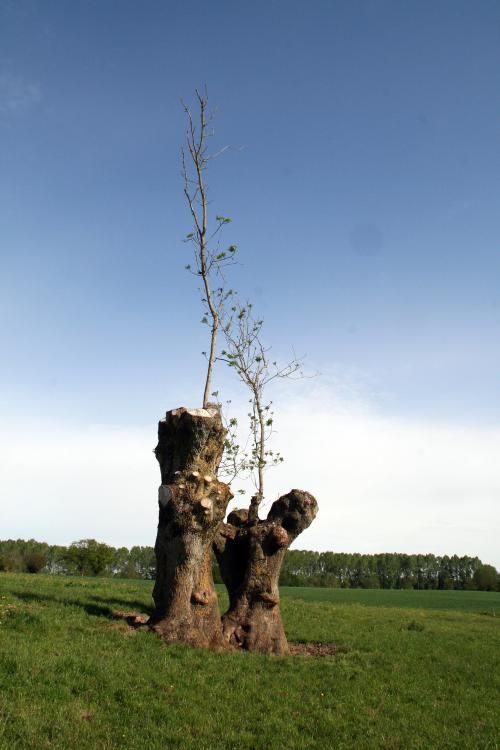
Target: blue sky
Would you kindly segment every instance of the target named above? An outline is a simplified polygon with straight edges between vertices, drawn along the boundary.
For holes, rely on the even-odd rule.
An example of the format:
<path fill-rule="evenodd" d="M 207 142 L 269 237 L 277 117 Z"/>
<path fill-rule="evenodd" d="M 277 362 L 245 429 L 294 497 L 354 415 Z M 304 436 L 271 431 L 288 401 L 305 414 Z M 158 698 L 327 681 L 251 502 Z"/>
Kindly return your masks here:
<path fill-rule="evenodd" d="M 205 341 L 193 279 L 183 271 L 188 252 L 181 239 L 190 229 L 179 176 L 179 152 L 185 128 L 179 98 L 191 99 L 194 87 L 206 84 L 217 113 L 214 149 L 234 145 L 212 164 L 209 179 L 214 212 L 233 217 L 226 239 L 239 245 L 241 263 L 230 279 L 265 315 L 267 340 L 282 359 L 294 348 L 319 375 L 315 388 L 333 393 L 336 401 L 363 403 L 379 418 L 495 435 L 499 420 L 500 216 L 500 8 L 496 2 L 328 2 L 180 3 L 111 1 L 0 0 L 0 342 L 4 356 L 0 376 L 0 405 L 6 426 L 43 425 L 44 434 L 67 429 L 152 430 L 160 413 L 183 403 L 196 405 L 201 398 Z M 238 393 L 222 371 L 217 380 L 234 399 Z M 49 476 L 43 492 L 51 494 Z"/>

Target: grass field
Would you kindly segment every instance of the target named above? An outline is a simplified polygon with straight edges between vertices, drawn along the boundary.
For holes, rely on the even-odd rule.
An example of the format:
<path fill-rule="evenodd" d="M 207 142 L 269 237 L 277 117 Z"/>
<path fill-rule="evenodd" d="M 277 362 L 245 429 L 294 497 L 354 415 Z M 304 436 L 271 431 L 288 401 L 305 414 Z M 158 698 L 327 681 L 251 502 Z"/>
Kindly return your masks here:
<path fill-rule="evenodd" d="M 178 646 L 167 648 L 147 630 L 132 630 L 112 612 L 119 609 L 148 612 L 152 582 L 0 574 L 0 748 L 25 750 L 177 748 L 184 750 L 281 750 L 287 748 L 315 748 L 323 750 L 416 749 L 500 749 L 500 594 L 469 592 L 356 591 L 312 589 L 284 589 L 282 606 L 286 630 L 290 640 L 335 643 L 339 651 L 331 657 L 269 657 L 245 654 L 215 654 Z"/>
<path fill-rule="evenodd" d="M 460 591 L 441 591 L 437 590 L 419 591 L 415 590 L 345 589 L 330 589 L 295 587 L 286 587 L 281 589 L 281 595 L 308 601 L 316 601 L 329 602 L 335 604 L 360 604 L 371 606 L 395 607 L 399 608 L 453 610 L 500 616 L 500 593 L 472 591 L 468 592 Z"/>

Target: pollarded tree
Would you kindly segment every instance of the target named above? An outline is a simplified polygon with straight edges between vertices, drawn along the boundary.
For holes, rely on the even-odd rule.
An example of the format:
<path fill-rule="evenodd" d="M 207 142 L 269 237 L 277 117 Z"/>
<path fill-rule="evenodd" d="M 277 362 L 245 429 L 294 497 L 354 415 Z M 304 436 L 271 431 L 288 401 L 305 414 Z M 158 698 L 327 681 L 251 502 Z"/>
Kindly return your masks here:
<path fill-rule="evenodd" d="M 281 654 L 288 654 L 288 645 L 282 623 L 279 604 L 279 576 L 286 551 L 299 534 L 307 528 L 315 518 L 318 508 L 315 498 L 310 493 L 294 489 L 273 503 L 265 520 L 250 519 L 249 509 L 241 509 L 230 512 L 226 523 L 220 524 L 214 543 L 222 578 L 229 592 L 229 608 L 223 618 L 224 637 L 230 645 L 252 651 Z"/>
<path fill-rule="evenodd" d="M 210 402 L 213 372 L 217 351 L 217 340 L 223 304 L 227 295 L 222 274 L 224 267 L 231 261 L 236 249 L 233 245 L 225 251 L 220 249 L 220 234 L 228 219 L 217 214 L 211 222 L 205 175 L 211 156 L 208 150 L 212 117 L 209 110 L 207 96 L 196 90 L 197 112 L 196 119 L 188 106 L 184 105 L 187 122 L 186 146 L 181 153 L 181 161 L 184 193 L 192 221 L 192 228 L 185 240 L 193 245 L 194 261 L 186 266 L 201 282 L 201 299 L 204 306 L 203 322 L 210 326 L 210 343 L 201 409 L 181 407 L 168 412 L 158 425 L 158 443 L 155 452 L 161 471 L 161 485 L 159 489 L 159 522 L 155 547 L 156 575 L 153 595 L 155 607 L 150 624 L 167 642 L 180 641 L 196 646 L 216 648 L 224 647 L 219 607 L 212 576 L 212 546 L 216 532 L 226 513 L 227 505 L 232 494 L 229 486 L 216 478 L 225 446 L 226 433 L 219 406 Z"/>
<path fill-rule="evenodd" d="M 279 577 L 286 550 L 299 534 L 309 526 L 317 512 L 317 503 L 313 496 L 301 490 L 293 490 L 273 504 L 265 520 L 259 519 L 259 507 L 264 499 L 266 467 L 282 462 L 282 456 L 267 447 L 267 440 L 273 429 L 273 415 L 270 402 L 266 402 L 266 389 L 274 380 L 290 378 L 300 374 L 300 361 L 295 358 L 283 366 L 271 359 L 269 347 L 264 346 L 262 339 L 263 320 L 254 316 L 251 304 L 241 305 L 236 302 L 224 322 L 223 329 L 227 348 L 222 351 L 220 359 L 232 368 L 247 388 L 250 395 L 250 424 L 251 448 L 241 463 L 243 469 L 248 469 L 254 481 L 255 491 L 248 509 L 241 509 L 230 514 L 226 523 L 221 525 L 215 539 L 214 548 L 218 560 L 222 578 L 228 590 L 230 605 L 223 618 L 224 636 L 232 645 L 250 650 L 277 653 L 287 653 L 288 647 L 281 619 L 279 604 Z"/>
<path fill-rule="evenodd" d="M 156 576 L 153 596 L 156 607 L 149 623 L 167 642 L 180 641 L 196 646 L 215 648 L 239 647 L 267 652 L 286 653 L 287 645 L 279 611 L 278 576 L 286 549 L 296 536 L 312 522 L 317 510 L 316 500 L 308 493 L 294 489 L 273 504 L 265 522 L 258 519 L 258 509 L 263 497 L 264 468 L 270 457 L 265 444 L 271 418 L 262 399 L 264 386 L 271 380 L 289 371 L 278 371 L 271 376 L 266 351 L 260 344 L 260 325 L 240 309 L 237 316 L 239 327 L 232 327 L 233 316 L 227 314 L 226 305 L 234 293 L 225 284 L 224 269 L 233 262 L 236 246 L 221 248 L 221 232 L 230 220 L 221 215 L 210 218 L 205 173 L 213 156 L 208 151 L 211 117 L 206 96 L 196 91 L 197 117 L 184 105 L 187 121 L 186 147 L 181 154 L 184 193 L 192 221 L 192 229 L 185 238 L 194 248 L 194 261 L 185 267 L 199 279 L 204 315 L 202 321 L 210 330 L 202 408 L 181 407 L 168 412 L 158 426 L 158 444 L 155 451 L 161 470 L 158 532 L 155 546 Z M 229 462 L 238 467 L 257 471 L 257 489 L 248 511 L 236 511 L 223 523 L 228 502 L 233 495 L 229 484 L 219 481 L 217 475 L 224 451 L 228 448 L 227 431 L 222 421 L 220 405 L 211 403 L 213 370 L 218 357 L 218 338 L 222 323 L 229 348 L 221 357 L 233 365 L 252 393 L 251 425 L 253 448 L 249 457 L 237 458 L 234 446 L 229 445 Z M 230 606 L 222 627 L 211 567 L 212 547 L 216 550 L 223 580 L 229 590 Z M 290 375 L 297 368 L 289 364 Z M 249 326 L 255 326 L 251 336 Z"/>

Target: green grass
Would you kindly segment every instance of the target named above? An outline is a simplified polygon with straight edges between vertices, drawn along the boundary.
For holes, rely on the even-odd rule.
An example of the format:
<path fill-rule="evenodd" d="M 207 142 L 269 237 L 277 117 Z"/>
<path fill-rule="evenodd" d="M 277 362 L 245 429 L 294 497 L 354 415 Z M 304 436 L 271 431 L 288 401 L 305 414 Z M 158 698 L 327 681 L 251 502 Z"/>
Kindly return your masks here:
<path fill-rule="evenodd" d="M 0 748 L 26 750 L 100 749 L 261 750 L 307 749 L 366 750 L 373 748 L 412 750 L 499 749 L 500 618 L 491 615 L 500 598 L 496 594 L 478 595 L 474 592 L 398 592 L 285 589 L 282 606 L 287 635 L 293 640 L 333 642 L 340 647 L 335 657 L 269 657 L 245 654 L 216 654 L 178 646 L 167 648 L 156 636 L 144 630 L 134 631 L 112 615 L 113 609 L 147 610 L 150 603 L 151 582 L 0 574 Z"/>
<path fill-rule="evenodd" d="M 287 596 L 307 601 L 316 601 L 329 602 L 335 604 L 361 604 L 369 606 L 382 606 L 387 607 L 450 610 L 479 613 L 500 616 L 500 593 L 492 592 L 468 591 L 441 591 L 437 590 L 419 591 L 415 590 L 347 589 L 331 589 L 296 587 L 286 587 L 281 589 L 282 596 Z"/>

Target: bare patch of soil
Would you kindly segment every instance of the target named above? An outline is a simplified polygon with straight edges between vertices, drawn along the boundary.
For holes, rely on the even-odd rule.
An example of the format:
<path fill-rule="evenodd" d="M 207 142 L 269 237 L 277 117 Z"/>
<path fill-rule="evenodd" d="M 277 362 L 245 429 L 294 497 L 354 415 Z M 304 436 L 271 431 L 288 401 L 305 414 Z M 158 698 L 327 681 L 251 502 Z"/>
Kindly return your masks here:
<path fill-rule="evenodd" d="M 309 643 L 289 642 L 289 651 L 291 656 L 307 656 L 320 657 L 333 656 L 343 650 L 334 644 L 328 643 Z"/>

